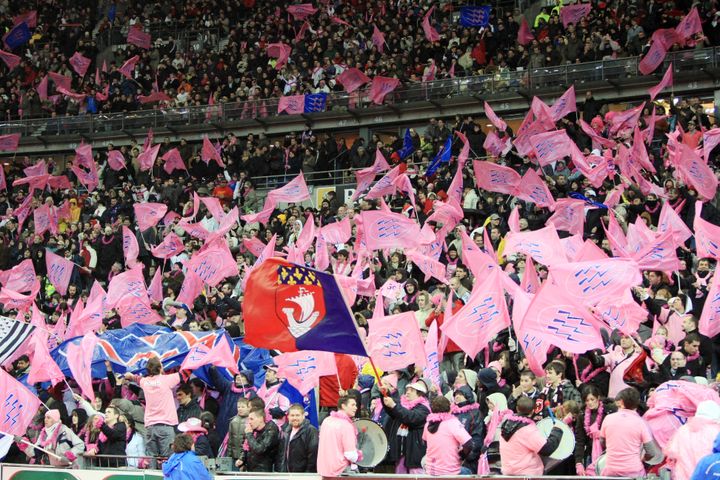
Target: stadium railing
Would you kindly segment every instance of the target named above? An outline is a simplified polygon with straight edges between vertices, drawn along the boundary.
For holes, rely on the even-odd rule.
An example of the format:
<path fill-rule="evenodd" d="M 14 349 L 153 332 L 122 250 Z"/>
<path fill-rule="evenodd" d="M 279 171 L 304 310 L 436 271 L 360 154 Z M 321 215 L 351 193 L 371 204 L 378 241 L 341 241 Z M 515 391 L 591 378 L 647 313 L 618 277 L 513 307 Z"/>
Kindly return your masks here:
<path fill-rule="evenodd" d="M 113 114 L 83 114 L 76 116 L 61 116 L 20 120 L 10 120 L 0 123 L 0 134 L 20 133 L 24 136 L 86 134 L 120 131 L 146 130 L 150 128 L 166 127 L 171 129 L 204 124 L 229 124 L 242 121 L 256 121 L 262 124 L 264 118 L 278 117 L 278 97 L 221 104 L 185 107 L 160 107 L 156 105 L 152 109 Z M 640 57 L 628 57 L 619 59 L 563 65 L 520 71 L 509 71 L 477 76 L 451 78 L 407 85 L 392 92 L 386 99 L 387 105 L 434 101 L 461 96 L 485 97 L 492 95 L 521 91 L 525 94 L 569 85 L 606 81 L 615 82 L 620 80 L 643 77 L 638 68 Z M 675 75 L 718 68 L 720 62 L 720 47 L 670 52 L 657 72 L 661 72 L 672 62 Z M 333 92 L 328 95 L 325 111 L 350 111 L 372 107 L 368 87 L 350 94 L 343 92 Z"/>

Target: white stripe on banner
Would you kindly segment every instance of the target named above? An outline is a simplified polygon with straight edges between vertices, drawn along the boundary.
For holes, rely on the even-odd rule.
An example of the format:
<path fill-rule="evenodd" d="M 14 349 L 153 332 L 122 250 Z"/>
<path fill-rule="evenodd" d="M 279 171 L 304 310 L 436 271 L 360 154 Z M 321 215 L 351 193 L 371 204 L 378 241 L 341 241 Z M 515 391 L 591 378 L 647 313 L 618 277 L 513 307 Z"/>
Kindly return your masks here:
<path fill-rule="evenodd" d="M 11 318 L 0 316 L 0 365 L 2 365 L 7 359 L 11 357 L 14 353 L 34 331 L 35 327 L 27 323 L 21 322 Z"/>

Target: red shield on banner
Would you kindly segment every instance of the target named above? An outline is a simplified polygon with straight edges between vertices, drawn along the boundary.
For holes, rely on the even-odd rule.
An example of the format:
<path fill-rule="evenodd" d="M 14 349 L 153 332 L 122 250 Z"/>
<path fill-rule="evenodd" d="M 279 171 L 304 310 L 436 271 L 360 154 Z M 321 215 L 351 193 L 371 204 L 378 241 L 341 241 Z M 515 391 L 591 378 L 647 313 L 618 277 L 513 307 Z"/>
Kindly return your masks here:
<path fill-rule="evenodd" d="M 322 286 L 314 272 L 308 269 L 294 265 L 288 266 L 279 266 L 277 272 L 278 277 L 276 295 L 276 313 L 283 323 L 287 325 L 289 331 L 293 337 L 297 338 L 303 335 L 313 328 L 319 321 L 323 319 L 326 313 Z"/>

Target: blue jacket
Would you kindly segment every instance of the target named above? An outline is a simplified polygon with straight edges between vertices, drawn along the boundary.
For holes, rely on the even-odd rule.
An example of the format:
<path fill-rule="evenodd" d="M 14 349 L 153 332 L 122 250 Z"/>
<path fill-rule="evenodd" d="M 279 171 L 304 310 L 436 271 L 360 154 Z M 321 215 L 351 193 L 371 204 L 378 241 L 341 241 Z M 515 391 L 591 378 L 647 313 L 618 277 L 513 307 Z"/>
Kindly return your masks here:
<path fill-rule="evenodd" d="M 718 476 L 720 476 L 720 435 L 718 435 L 714 442 L 713 449 L 713 453 L 702 458 L 696 467 L 694 472 L 690 480 L 717 480 Z"/>
<path fill-rule="evenodd" d="M 202 462 L 193 451 L 189 451 L 181 453 L 173 453 L 163 465 L 162 471 L 165 479 L 172 480 L 212 480 L 212 477 Z"/>

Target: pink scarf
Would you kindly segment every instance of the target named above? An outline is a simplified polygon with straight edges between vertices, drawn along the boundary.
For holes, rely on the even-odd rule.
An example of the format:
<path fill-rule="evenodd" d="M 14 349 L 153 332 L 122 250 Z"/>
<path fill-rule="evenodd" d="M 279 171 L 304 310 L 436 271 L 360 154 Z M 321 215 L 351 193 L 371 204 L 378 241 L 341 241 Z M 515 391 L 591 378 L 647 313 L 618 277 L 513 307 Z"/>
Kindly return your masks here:
<path fill-rule="evenodd" d="M 600 438 L 600 428 L 603 418 L 604 410 L 604 406 L 602 402 L 599 402 L 595 421 L 590 425 L 590 420 L 592 411 L 588 408 L 585 409 L 584 416 L 584 426 L 587 436 L 592 439 L 591 464 L 587 469 L 594 468 L 596 461 L 603 451 Z"/>
<path fill-rule="evenodd" d="M 238 393 L 242 394 L 243 397 L 248 398 L 248 396 L 250 392 L 255 392 L 257 395 L 257 388 L 253 386 L 251 387 L 242 387 L 240 388 L 236 387 L 234 383 L 232 383 L 231 386 L 231 391 L 234 393 Z"/>
<path fill-rule="evenodd" d="M 432 413 L 428 415 L 426 419 L 428 423 L 435 422 L 440 422 L 448 420 L 454 418 L 454 414 L 447 412 L 442 412 L 440 413 Z"/>
<path fill-rule="evenodd" d="M 494 440 L 495 434 L 499 426 L 503 421 L 505 419 L 512 415 L 512 411 L 508 409 L 504 410 L 495 410 L 492 412 L 490 420 L 487 427 L 487 432 L 483 443 L 485 447 L 489 446 Z"/>
<path fill-rule="evenodd" d="M 477 403 L 473 403 L 460 407 L 459 407 L 455 404 L 454 403 L 451 407 L 451 413 L 455 415 L 468 412 L 479 409 L 479 404 Z"/>
<path fill-rule="evenodd" d="M 55 423 L 55 428 L 48 437 L 48 428 L 45 428 L 41 431 L 38 440 L 38 445 L 46 449 L 50 450 L 55 448 L 57 441 L 62 429 L 63 424 L 59 423 Z M 53 428 L 52 426 L 49 428 Z"/>
<path fill-rule="evenodd" d="M 425 397 L 420 396 L 414 400 L 408 400 L 404 394 L 400 399 L 401 406 L 409 410 L 413 409 L 416 405 L 424 405 L 430 411 L 430 405 L 428 401 Z"/>

